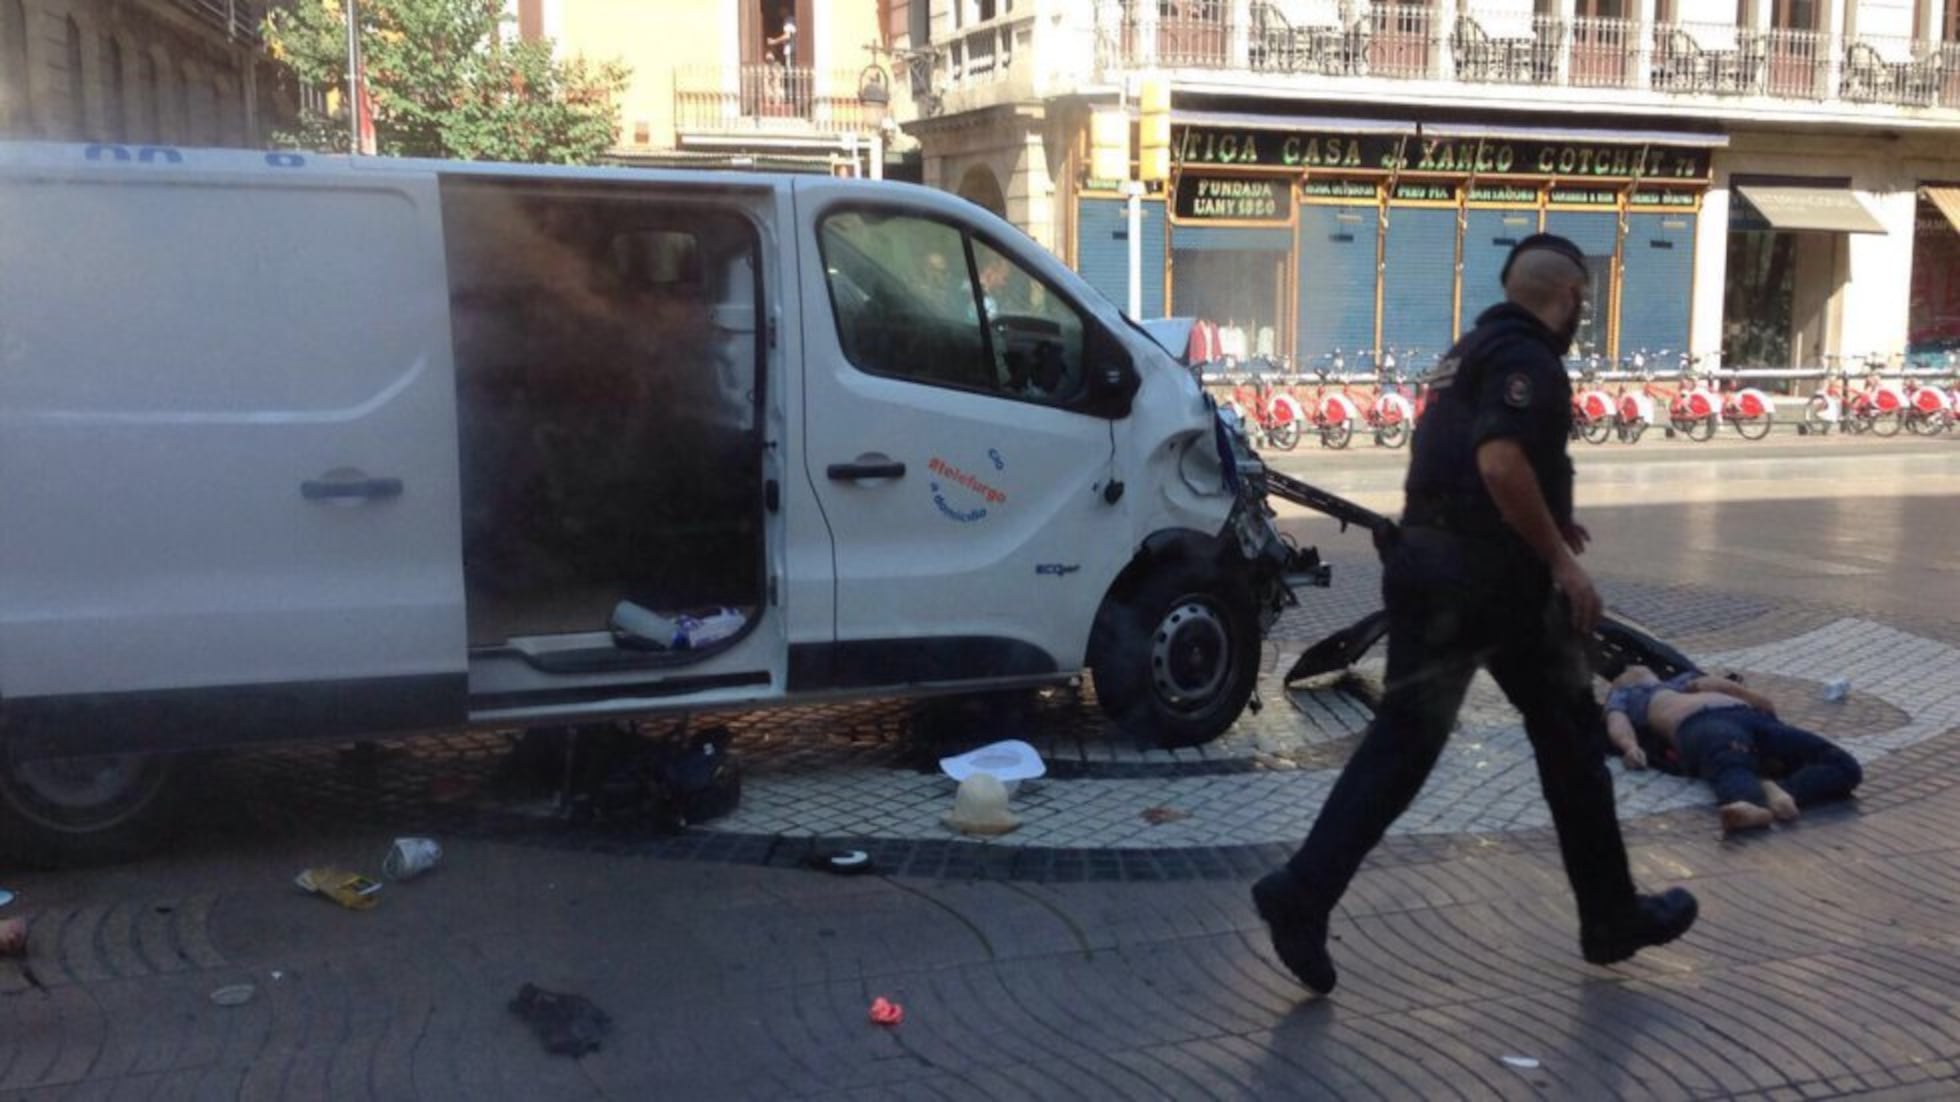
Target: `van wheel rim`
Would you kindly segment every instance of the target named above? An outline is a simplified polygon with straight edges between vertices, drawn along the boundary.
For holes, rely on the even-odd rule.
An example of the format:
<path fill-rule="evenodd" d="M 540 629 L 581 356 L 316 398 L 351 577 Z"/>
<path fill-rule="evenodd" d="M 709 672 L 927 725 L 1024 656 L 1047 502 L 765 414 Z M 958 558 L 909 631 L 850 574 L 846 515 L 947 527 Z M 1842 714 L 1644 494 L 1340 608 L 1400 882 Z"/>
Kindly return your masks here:
<path fill-rule="evenodd" d="M 1227 680 L 1231 656 L 1229 630 L 1218 612 L 1205 602 L 1193 599 L 1174 603 L 1153 633 L 1150 659 L 1153 684 L 1159 698 L 1174 709 L 1188 711 L 1200 709 L 1216 697 Z"/>
<path fill-rule="evenodd" d="M 18 811 L 46 827 L 62 830 L 99 830 L 115 825 L 142 810 L 156 795 L 161 787 L 145 756 L 132 754 L 12 762 L 0 771 L 0 794 Z"/>

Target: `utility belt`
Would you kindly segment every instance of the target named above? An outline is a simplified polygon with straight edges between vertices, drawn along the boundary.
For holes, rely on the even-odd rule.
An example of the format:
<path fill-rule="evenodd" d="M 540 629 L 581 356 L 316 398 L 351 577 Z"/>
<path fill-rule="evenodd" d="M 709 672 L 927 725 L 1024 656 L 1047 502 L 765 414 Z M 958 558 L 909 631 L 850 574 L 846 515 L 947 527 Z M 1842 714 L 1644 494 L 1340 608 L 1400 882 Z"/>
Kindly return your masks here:
<path fill-rule="evenodd" d="M 1434 529 L 1481 540 L 1496 539 L 1514 535 L 1492 502 L 1467 495 L 1410 493 L 1400 522 L 1405 527 Z"/>

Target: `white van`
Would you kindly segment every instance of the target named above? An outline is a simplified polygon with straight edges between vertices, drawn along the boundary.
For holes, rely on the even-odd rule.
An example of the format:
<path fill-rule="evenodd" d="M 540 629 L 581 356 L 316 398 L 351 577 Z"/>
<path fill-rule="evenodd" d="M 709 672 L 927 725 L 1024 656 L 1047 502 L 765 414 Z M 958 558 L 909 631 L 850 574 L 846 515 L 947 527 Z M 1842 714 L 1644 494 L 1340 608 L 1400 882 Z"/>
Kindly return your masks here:
<path fill-rule="evenodd" d="M 267 741 L 567 723 L 668 709 L 744 708 L 816 698 L 1038 686 L 1092 670 L 1100 698 L 1124 728 L 1167 745 L 1201 742 L 1226 729 L 1249 699 L 1262 631 L 1285 601 L 1288 553 L 1193 378 L 1079 278 L 1014 228 L 954 196 L 917 187 L 797 176 L 524 167 L 108 145 L 0 144 L 0 840 L 39 858 L 119 849 L 142 831 L 183 751 Z"/>

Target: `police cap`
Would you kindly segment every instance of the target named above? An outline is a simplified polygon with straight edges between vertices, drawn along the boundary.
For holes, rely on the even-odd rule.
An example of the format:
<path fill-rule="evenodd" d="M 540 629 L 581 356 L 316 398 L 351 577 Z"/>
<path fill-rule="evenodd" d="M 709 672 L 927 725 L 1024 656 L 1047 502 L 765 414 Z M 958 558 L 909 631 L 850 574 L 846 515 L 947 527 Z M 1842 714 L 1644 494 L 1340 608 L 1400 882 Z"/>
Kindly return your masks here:
<path fill-rule="evenodd" d="M 1588 272 L 1583 253 L 1575 243 L 1559 235 L 1547 233 L 1535 233 L 1524 238 L 1514 245 L 1507 256 L 1500 274 L 1500 285 L 1508 283 L 1510 273 L 1517 258 L 1525 252 L 1540 250 L 1555 252 L 1572 261 L 1583 274 Z"/>

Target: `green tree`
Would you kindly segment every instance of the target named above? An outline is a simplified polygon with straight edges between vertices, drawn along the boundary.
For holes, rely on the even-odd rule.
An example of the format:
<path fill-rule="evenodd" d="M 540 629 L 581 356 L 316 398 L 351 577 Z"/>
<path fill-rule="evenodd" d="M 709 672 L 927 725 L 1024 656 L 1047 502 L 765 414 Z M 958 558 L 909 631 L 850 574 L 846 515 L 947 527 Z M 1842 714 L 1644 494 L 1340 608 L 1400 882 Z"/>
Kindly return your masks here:
<path fill-rule="evenodd" d="M 358 7 L 365 78 L 372 109 L 377 150 L 383 155 L 551 163 L 589 163 L 616 144 L 619 99 L 630 73 L 622 64 L 555 59 L 550 41 L 515 41 L 499 0 L 360 0 Z M 349 147 L 346 104 L 346 0 L 298 0 L 289 7 L 275 8 L 265 18 L 267 48 L 305 85 L 326 91 L 325 102 L 303 109 L 294 127 L 278 136 L 285 145 L 345 152 Z"/>

